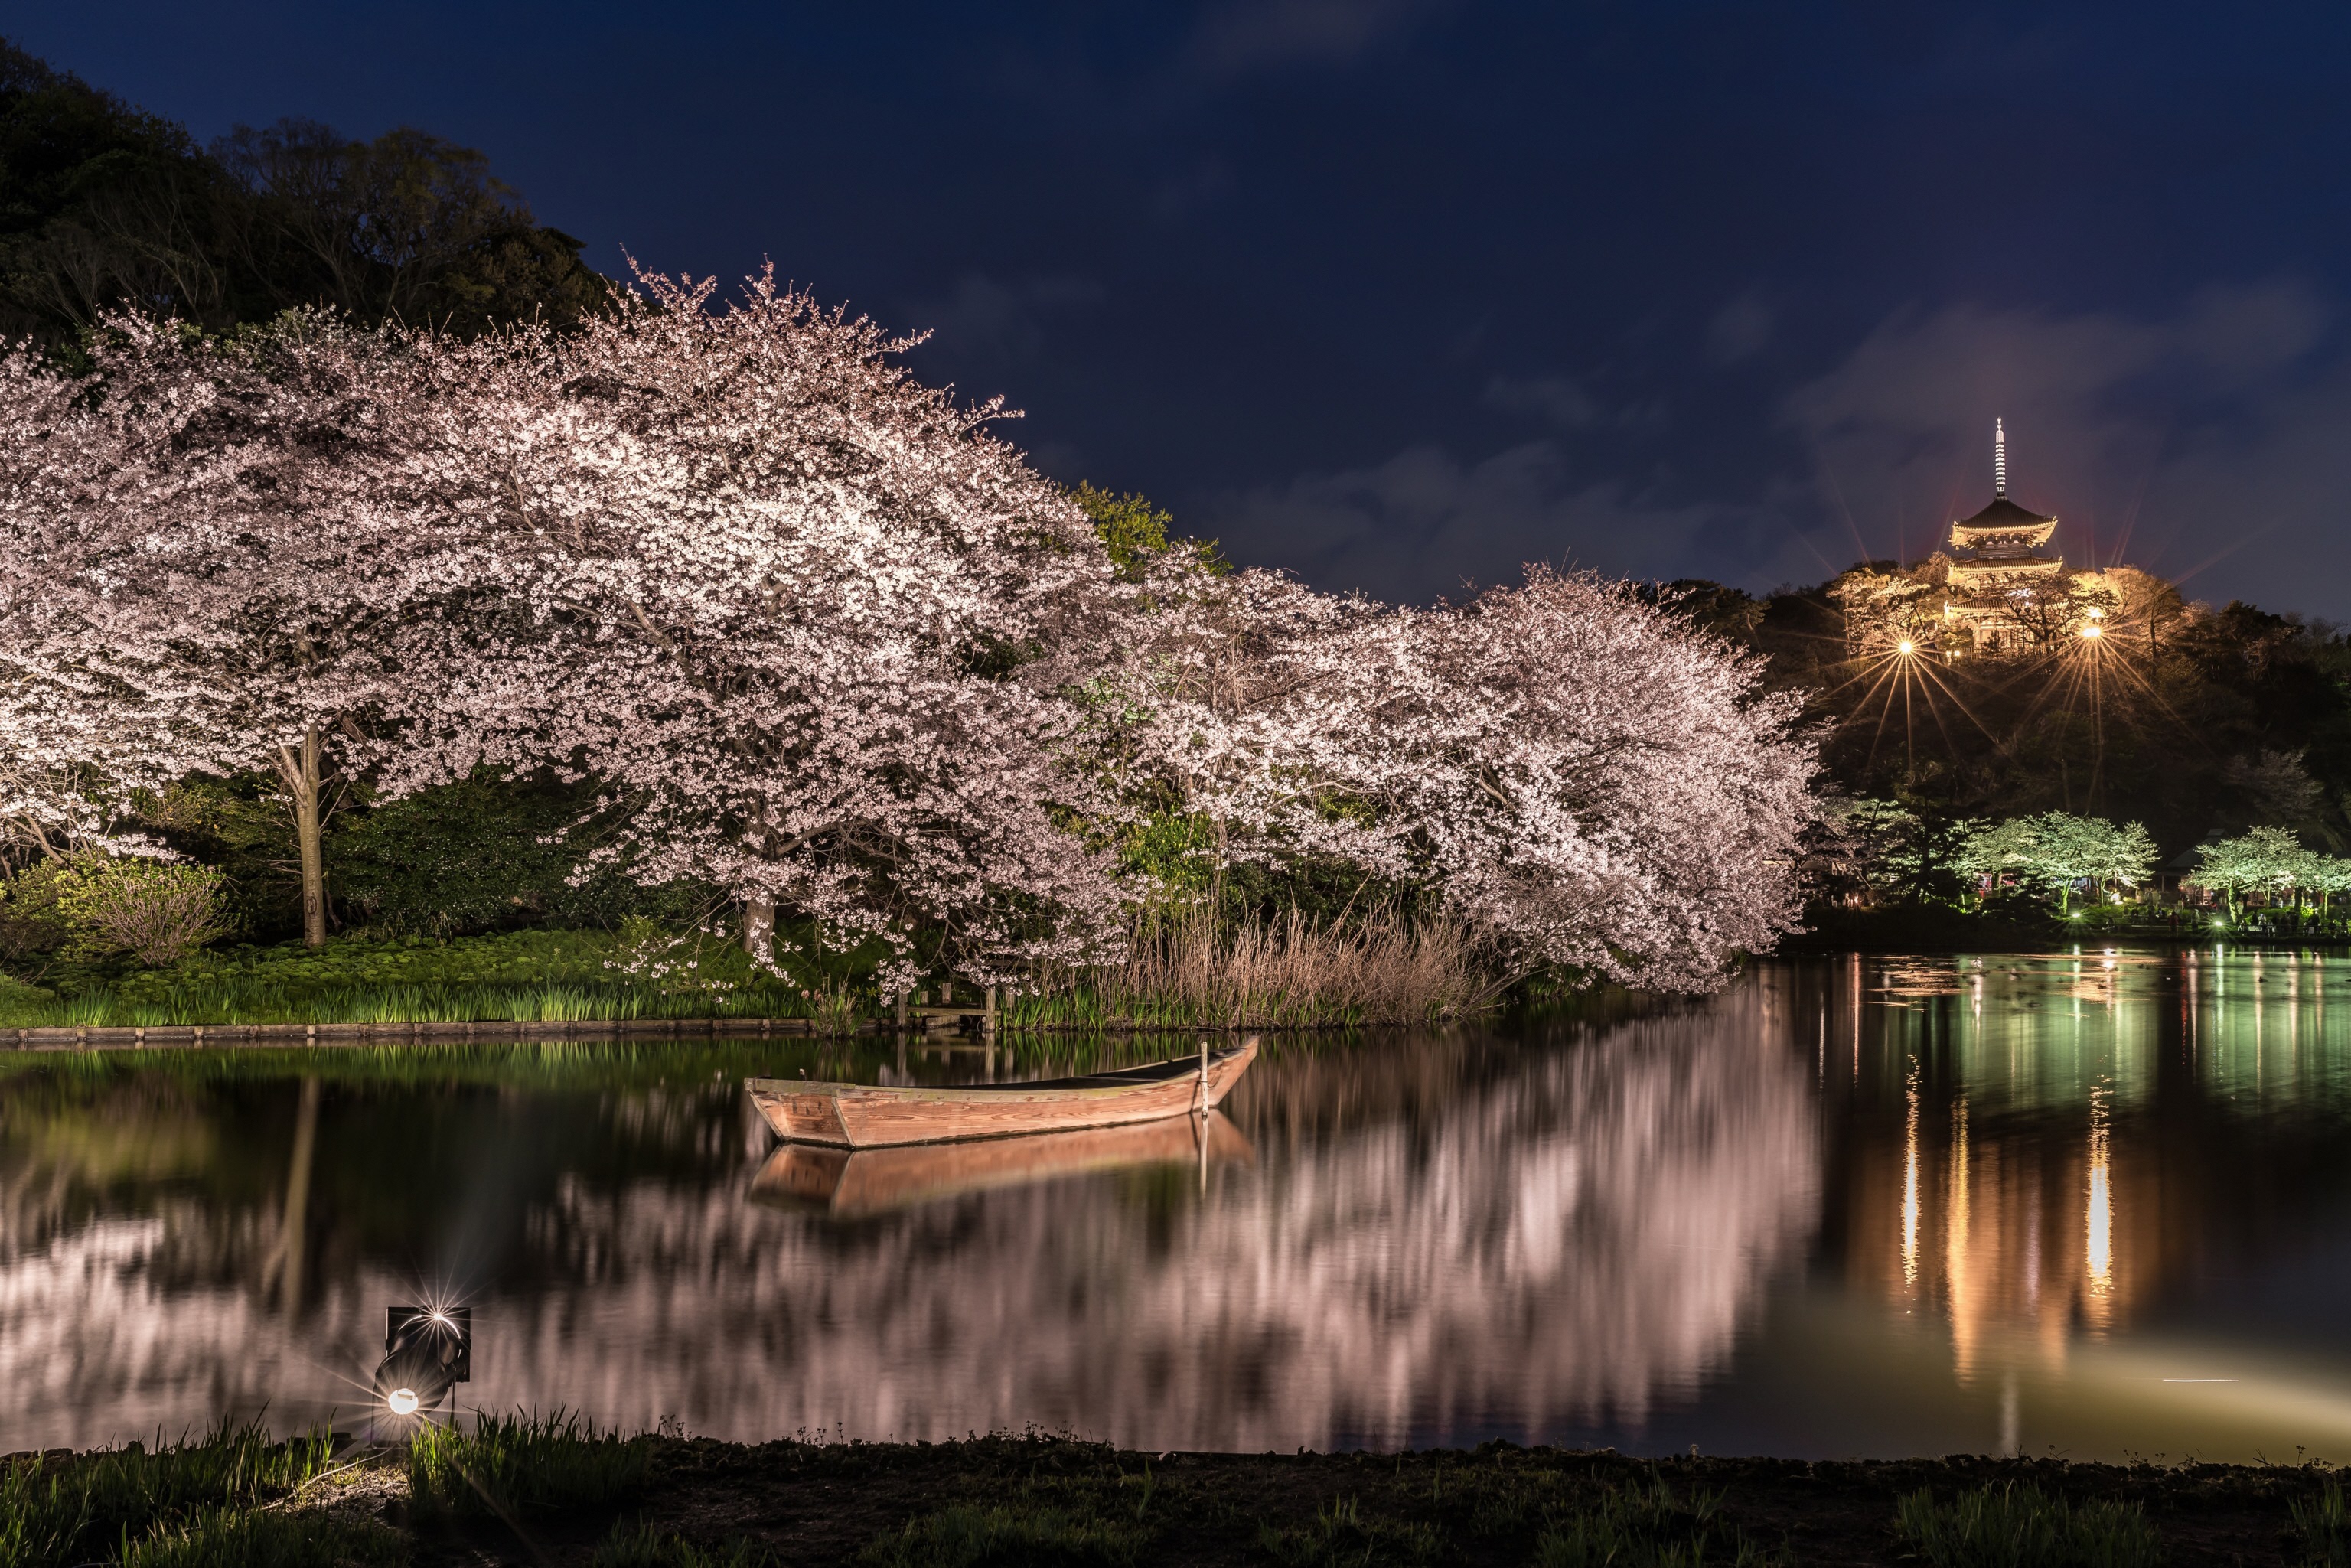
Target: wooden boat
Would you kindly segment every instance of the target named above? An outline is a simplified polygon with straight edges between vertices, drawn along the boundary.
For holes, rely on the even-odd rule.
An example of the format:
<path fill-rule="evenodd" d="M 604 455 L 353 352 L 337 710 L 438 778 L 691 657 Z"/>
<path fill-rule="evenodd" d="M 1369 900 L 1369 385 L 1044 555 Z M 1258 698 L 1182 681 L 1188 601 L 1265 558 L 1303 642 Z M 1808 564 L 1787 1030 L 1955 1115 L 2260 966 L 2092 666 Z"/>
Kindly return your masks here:
<path fill-rule="evenodd" d="M 1167 1117 L 1146 1123 L 1018 1136 L 855 1150 L 791 1142 L 779 1145 L 751 1183 L 750 1197 L 770 1207 L 850 1219 L 973 1192 L 1116 1170 L 1253 1163 L 1256 1152 L 1245 1135 L 1218 1112 L 1206 1117 Z"/>
<path fill-rule="evenodd" d="M 1256 1057 L 1259 1042 L 1253 1036 L 1238 1047 L 1200 1058 L 1190 1057 L 1065 1079 L 951 1087 L 872 1085 L 771 1079 L 747 1079 L 746 1091 L 777 1135 L 789 1141 L 856 1148 L 1015 1135 L 1151 1122 L 1215 1108 Z"/>

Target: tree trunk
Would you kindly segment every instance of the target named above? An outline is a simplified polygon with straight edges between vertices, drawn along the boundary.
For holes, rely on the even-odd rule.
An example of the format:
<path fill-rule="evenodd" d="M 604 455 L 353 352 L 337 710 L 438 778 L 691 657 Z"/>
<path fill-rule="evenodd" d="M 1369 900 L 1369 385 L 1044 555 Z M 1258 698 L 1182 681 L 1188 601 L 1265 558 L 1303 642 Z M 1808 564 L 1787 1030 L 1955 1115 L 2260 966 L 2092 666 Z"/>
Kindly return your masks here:
<path fill-rule="evenodd" d="M 321 783 L 322 742 L 318 729 L 307 729 L 298 747 L 279 747 L 277 767 L 293 800 L 302 879 L 304 941 L 311 947 L 322 946 L 326 938 L 326 888 L 322 844 Z"/>
<path fill-rule="evenodd" d="M 744 900 L 743 946 L 755 961 L 764 963 L 770 961 L 776 918 L 776 904 L 773 898 L 754 898 Z"/>

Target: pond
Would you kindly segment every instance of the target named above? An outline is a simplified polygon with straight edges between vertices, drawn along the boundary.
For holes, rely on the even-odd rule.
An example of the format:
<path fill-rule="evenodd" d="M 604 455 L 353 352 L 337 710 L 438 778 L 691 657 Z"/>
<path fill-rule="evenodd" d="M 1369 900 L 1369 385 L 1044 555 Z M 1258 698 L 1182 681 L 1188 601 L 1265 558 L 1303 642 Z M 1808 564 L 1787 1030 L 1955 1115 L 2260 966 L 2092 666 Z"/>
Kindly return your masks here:
<path fill-rule="evenodd" d="M 2019 1450 L 2081 1458 L 2351 1458 L 2351 957 L 2207 949 L 1769 962 L 1706 1000 L 1630 1014 L 1350 1039 L 1274 1039 L 1206 1134 L 1187 1119 L 1133 1139 L 815 1169 L 778 1155 L 739 1090 L 746 1074 L 952 1081 L 1065 1070 L 1068 1043 L 1014 1041 L 993 1052 L 801 1042 L 0 1057 L 0 1448 L 80 1446 L 193 1430 L 265 1410 L 272 1426 L 363 1427 L 388 1306 L 463 1301 L 475 1328 L 465 1406 L 577 1410 L 603 1424 L 754 1440 L 797 1434 L 929 1439 L 1033 1427 L 1148 1448 L 1259 1450 L 1515 1441 L 1822 1457 Z"/>

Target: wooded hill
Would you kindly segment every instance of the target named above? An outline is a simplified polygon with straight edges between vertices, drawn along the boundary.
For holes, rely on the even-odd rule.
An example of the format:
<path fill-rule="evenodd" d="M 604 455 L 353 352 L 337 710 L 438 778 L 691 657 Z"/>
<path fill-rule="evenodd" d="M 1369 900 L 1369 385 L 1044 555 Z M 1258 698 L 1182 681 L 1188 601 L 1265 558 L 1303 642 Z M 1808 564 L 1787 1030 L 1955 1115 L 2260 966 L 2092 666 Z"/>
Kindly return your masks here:
<path fill-rule="evenodd" d="M 2314 850 L 2351 851 L 2351 641 L 2333 626 L 2233 601 L 2218 608 L 2178 600 L 2152 637 L 2144 626 L 2090 643 L 2078 640 L 2007 658 L 1855 657 L 1832 581 L 1758 597 L 1708 581 L 1677 581 L 1656 591 L 1691 619 L 1767 659 L 1769 686 L 1808 693 L 1808 714 L 1823 727 L 1823 763 L 1834 788 L 1852 796 L 1897 800 L 1924 818 L 2004 818 L 2059 810 L 2147 823 L 2164 858 L 2177 855 L 2216 828 L 2231 833 L 2260 825 L 2293 828 Z"/>

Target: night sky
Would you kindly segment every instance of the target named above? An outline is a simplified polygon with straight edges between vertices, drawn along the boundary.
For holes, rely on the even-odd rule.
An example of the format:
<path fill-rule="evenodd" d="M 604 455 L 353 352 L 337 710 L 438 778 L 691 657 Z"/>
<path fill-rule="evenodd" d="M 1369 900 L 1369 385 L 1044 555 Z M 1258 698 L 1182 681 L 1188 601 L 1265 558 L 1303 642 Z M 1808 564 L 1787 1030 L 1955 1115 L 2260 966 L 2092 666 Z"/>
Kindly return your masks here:
<path fill-rule="evenodd" d="M 1990 497 L 1993 417 L 2008 422 L 2012 495 L 2063 519 L 2057 544 L 2073 562 L 2126 560 L 2179 578 L 2191 595 L 2351 620 L 2351 9 L 2337 5 L 1452 5 L 1383 0 L 1036 6 L 174 4 L 122 0 L 102 6 L 11 6 L 0 27 L 34 53 L 210 138 L 235 123 L 308 116 L 364 137 L 406 122 L 483 149 L 544 220 L 582 238 L 591 265 L 740 277 L 771 257 L 780 272 L 894 329 L 930 329 L 919 372 L 1027 411 L 1004 431 L 1056 477 L 1144 491 L 1243 561 L 1284 567 L 1319 586 L 1426 601 L 1543 559 L 1641 577 L 1708 576 L 1755 589 L 1820 580 L 1864 555 L 1916 557 Z"/>

